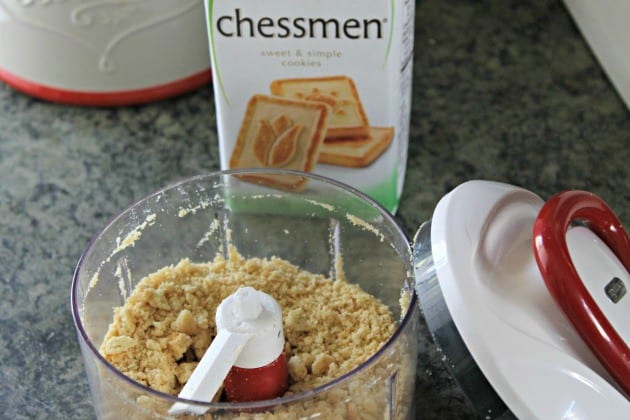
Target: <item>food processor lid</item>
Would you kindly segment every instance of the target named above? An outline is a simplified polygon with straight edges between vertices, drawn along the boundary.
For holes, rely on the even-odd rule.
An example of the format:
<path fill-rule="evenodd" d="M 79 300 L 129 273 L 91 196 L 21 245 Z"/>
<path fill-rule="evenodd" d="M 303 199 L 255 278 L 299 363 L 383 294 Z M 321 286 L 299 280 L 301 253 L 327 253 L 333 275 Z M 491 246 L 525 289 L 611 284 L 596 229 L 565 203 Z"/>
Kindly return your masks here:
<path fill-rule="evenodd" d="M 533 245 L 533 227 L 545 203 L 540 197 L 524 189 L 496 182 L 470 181 L 459 186 L 440 200 L 431 221 L 420 228 L 414 241 L 414 258 L 419 302 L 430 330 L 443 355 L 447 367 L 482 417 L 495 418 L 507 415 L 506 405 L 517 418 L 628 418 L 630 403 L 623 390 L 587 345 L 548 290 L 536 260 L 541 254 Z M 560 231 L 567 246 L 567 254 L 587 292 L 602 310 L 623 342 L 628 343 L 628 315 L 630 311 L 630 297 L 620 297 L 616 304 L 605 289 L 620 291 L 619 285 L 630 284 L 627 257 L 624 265 L 616 255 L 620 255 L 620 248 L 612 248 L 589 228 L 564 220 L 565 231 Z M 573 290 L 564 286 L 559 294 L 572 294 Z M 556 255 L 554 250 L 542 259 Z M 536 245 L 542 240 L 536 236 Z"/>

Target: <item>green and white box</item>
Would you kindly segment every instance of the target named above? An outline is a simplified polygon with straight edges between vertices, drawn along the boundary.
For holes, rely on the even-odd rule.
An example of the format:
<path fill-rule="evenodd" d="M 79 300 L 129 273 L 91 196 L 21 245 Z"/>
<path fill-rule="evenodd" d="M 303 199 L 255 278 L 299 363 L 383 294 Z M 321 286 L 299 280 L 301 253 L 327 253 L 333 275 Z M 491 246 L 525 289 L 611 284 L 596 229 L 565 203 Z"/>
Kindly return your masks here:
<path fill-rule="evenodd" d="M 315 1 L 293 0 L 206 0 L 206 8 L 222 169 L 261 167 L 285 168 L 312 172 L 333 178 L 359 189 L 391 211 L 396 210 L 402 189 L 406 165 L 411 101 L 415 2 L 411 0 L 323 0 Z M 289 182 L 282 188 L 304 188 L 308 186 Z"/>

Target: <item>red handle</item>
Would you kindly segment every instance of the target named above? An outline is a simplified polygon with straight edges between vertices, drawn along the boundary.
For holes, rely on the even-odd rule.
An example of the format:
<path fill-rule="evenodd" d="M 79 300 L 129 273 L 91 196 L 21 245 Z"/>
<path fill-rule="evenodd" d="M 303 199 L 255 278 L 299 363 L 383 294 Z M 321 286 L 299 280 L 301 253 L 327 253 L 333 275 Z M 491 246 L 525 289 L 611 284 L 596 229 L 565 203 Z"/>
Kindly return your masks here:
<path fill-rule="evenodd" d="M 630 240 L 620 221 L 606 204 L 594 194 L 583 191 L 566 191 L 553 196 L 542 208 L 534 225 L 534 253 L 540 271 L 549 291 L 587 344 L 624 391 L 630 396 L 630 349 L 607 319 L 593 299 L 582 282 L 572 262 L 566 242 L 566 234 L 573 221 L 581 221 L 602 240 L 616 255 L 626 269 L 630 272 Z"/>

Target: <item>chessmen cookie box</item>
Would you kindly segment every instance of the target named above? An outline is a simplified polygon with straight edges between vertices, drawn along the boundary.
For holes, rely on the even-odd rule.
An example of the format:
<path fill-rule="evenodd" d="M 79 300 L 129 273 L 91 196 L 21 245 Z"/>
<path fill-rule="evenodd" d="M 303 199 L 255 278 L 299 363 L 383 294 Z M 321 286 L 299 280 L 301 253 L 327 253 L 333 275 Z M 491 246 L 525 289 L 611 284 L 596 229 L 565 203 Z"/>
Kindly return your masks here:
<path fill-rule="evenodd" d="M 241 0 L 207 0 L 205 4 L 213 74 L 222 170 L 259 167 L 282 168 L 316 173 L 336 179 L 363 191 L 390 211 L 395 211 L 401 194 L 406 166 L 412 82 L 414 2 L 406 0 L 373 1 L 357 3 L 349 0 L 323 0 L 318 2 L 289 0 L 273 0 L 262 2 L 249 2 Z M 307 182 L 274 178 L 262 181 L 279 188 L 308 189 Z"/>

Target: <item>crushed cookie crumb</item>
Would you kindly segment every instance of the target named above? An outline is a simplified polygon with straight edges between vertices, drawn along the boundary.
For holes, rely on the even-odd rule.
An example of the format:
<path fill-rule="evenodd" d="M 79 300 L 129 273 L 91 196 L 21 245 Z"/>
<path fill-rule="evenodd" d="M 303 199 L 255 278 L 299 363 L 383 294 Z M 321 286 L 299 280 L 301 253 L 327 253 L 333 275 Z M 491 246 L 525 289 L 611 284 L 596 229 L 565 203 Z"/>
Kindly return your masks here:
<path fill-rule="evenodd" d="M 242 286 L 250 286 L 273 296 L 283 309 L 283 321 L 290 378 L 289 395 L 322 385 L 355 368 L 380 348 L 393 333 L 396 327 L 392 314 L 384 304 L 355 285 L 341 279 L 333 280 L 323 275 L 310 273 L 275 256 L 268 259 L 251 258 L 247 260 L 232 248 L 227 260 L 222 255 L 207 263 L 194 263 L 185 258 L 176 265 L 165 267 L 141 280 L 122 307 L 115 310 L 113 319 L 100 350 L 103 356 L 123 373 L 141 383 L 157 390 L 173 395 L 179 393 L 216 334 L 214 315 L 220 302 Z"/>

